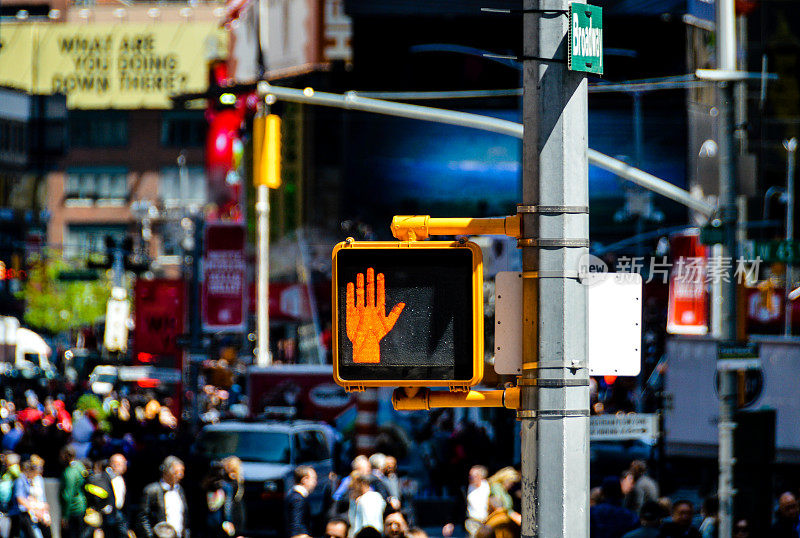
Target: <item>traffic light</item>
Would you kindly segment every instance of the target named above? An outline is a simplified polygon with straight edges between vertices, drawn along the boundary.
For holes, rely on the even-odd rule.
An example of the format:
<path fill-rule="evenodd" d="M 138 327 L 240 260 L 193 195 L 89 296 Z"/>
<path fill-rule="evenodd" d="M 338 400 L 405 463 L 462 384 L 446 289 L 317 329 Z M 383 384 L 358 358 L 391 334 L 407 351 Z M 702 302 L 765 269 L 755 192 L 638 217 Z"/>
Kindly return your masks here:
<path fill-rule="evenodd" d="M 455 390 L 464 390 L 479 383 L 483 375 L 483 283 L 481 250 L 475 243 L 421 241 L 417 242 L 349 242 L 337 244 L 333 252 L 333 296 L 334 380 L 346 389 L 386 386 L 405 387 L 426 387 L 445 386 Z"/>
<path fill-rule="evenodd" d="M 253 121 L 253 175 L 254 185 L 265 185 L 270 188 L 278 188 L 281 184 L 281 121 L 279 116 L 274 114 L 263 116 L 256 116 Z"/>

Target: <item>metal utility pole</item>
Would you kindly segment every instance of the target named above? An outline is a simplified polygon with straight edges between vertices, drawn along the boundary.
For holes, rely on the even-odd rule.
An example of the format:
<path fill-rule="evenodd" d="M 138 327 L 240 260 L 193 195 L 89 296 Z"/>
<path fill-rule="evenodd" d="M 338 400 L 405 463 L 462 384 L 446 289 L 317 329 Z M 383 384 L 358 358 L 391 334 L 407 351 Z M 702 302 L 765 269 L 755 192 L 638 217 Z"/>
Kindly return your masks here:
<path fill-rule="evenodd" d="M 786 193 L 787 197 L 786 230 L 786 240 L 791 244 L 794 239 L 794 214 L 795 192 L 794 182 L 796 153 L 798 142 L 794 137 L 783 142 L 784 147 L 787 152 L 787 184 Z M 787 263 L 786 267 L 785 284 L 785 315 L 784 336 L 791 336 L 792 318 L 792 301 L 788 298 L 793 288 L 793 267 L 791 263 Z"/>
<path fill-rule="evenodd" d="M 203 254 L 203 243 L 204 223 L 202 214 L 197 213 L 182 218 L 181 225 L 184 231 L 183 247 L 184 253 L 184 274 L 188 276 L 188 313 L 189 331 L 188 375 L 186 391 L 192 392 L 192 397 L 189 407 L 189 417 L 194 432 L 199 424 L 199 368 L 205 357 L 203 346 L 203 332 L 201 312 L 201 258 Z"/>
<path fill-rule="evenodd" d="M 723 260 L 732 259 L 731 268 L 722 283 L 720 341 L 731 342 L 737 340 L 736 285 L 732 269 L 737 255 L 736 224 L 738 219 L 737 196 L 736 151 L 733 102 L 733 82 L 723 75 L 719 84 L 719 116 L 719 213 L 725 236 L 721 254 Z M 719 395 L 720 401 L 718 465 L 719 469 L 718 495 L 719 499 L 719 537 L 731 537 L 733 529 L 733 503 L 734 491 L 733 468 L 735 462 L 733 445 L 734 441 L 736 397 L 736 371 L 719 371 L 720 384 Z M 737 72 L 734 0 L 716 0 L 717 68 L 722 74 Z"/>
<path fill-rule="evenodd" d="M 280 136 L 281 120 L 277 115 L 265 113 L 265 109 L 260 109 L 253 121 L 253 178 L 257 196 L 255 207 L 257 219 L 258 256 L 257 271 L 257 335 L 256 364 L 261 367 L 270 366 L 272 362 L 269 347 L 269 229 L 270 211 L 269 194 L 270 188 L 277 188 L 281 181 L 280 152 Z M 266 105 L 275 103 L 275 97 L 266 97 Z"/>
<path fill-rule="evenodd" d="M 256 364 L 263 367 L 271 365 L 271 357 L 269 351 L 269 244 L 269 222 L 270 214 L 269 187 L 265 184 L 257 184 L 256 189 L 257 197 L 255 207 L 257 222 L 257 250 L 258 254 L 257 273 L 257 336 L 256 341 L 257 347 Z"/>
<path fill-rule="evenodd" d="M 588 252 L 588 237 L 587 82 L 583 74 L 568 70 L 566 63 L 569 19 L 563 15 L 571 3 L 564 0 L 525 0 L 524 5 L 523 202 L 518 211 L 522 214 L 523 296 L 523 367 L 520 402 L 522 479 L 522 537 L 589 537 L 589 403 L 586 346 L 586 290 L 576 277 L 580 256 Z"/>

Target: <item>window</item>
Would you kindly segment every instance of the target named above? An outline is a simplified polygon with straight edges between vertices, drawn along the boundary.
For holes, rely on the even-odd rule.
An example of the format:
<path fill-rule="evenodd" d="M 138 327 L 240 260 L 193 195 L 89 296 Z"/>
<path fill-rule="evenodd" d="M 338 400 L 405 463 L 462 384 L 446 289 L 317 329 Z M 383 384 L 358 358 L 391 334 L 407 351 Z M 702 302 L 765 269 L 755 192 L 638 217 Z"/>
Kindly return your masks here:
<path fill-rule="evenodd" d="M 94 148 L 101 147 L 124 147 L 128 145 L 129 123 L 128 111 L 117 111 L 113 110 L 97 111 L 71 110 L 69 114 L 69 137 L 70 145 L 74 147 Z"/>
<path fill-rule="evenodd" d="M 289 435 L 282 433 L 251 431 L 205 431 L 201 436 L 199 443 L 201 453 L 212 459 L 221 459 L 228 456 L 235 455 L 245 462 L 286 463 L 290 463 Z"/>
<path fill-rule="evenodd" d="M 321 461 L 330 458 L 324 437 L 320 431 L 299 431 L 295 437 L 295 451 L 297 463 L 304 463 Z"/>
<path fill-rule="evenodd" d="M 183 207 L 194 204 L 204 205 L 206 201 L 206 177 L 202 167 L 189 167 L 185 169 L 186 175 L 182 178 L 179 167 L 169 167 L 162 169 L 159 187 L 159 196 L 163 202 L 165 207 Z"/>
<path fill-rule="evenodd" d="M 0 151 L 14 153 L 22 153 L 26 151 L 26 123 L 19 121 L 5 120 L 0 122 Z"/>
<path fill-rule="evenodd" d="M 65 258 L 85 258 L 90 253 L 105 252 L 105 240 L 106 236 L 111 236 L 119 243 L 127 236 L 127 225 L 107 224 L 109 225 L 69 225 L 64 236 L 63 253 Z"/>
<path fill-rule="evenodd" d="M 200 110 L 173 110 L 169 111 L 164 111 L 162 116 L 161 145 L 165 147 L 183 148 L 194 147 L 202 147 L 205 141 L 207 126 L 204 111 Z"/>
<path fill-rule="evenodd" d="M 119 168 L 88 168 L 84 169 L 72 169 L 67 172 L 65 191 L 66 205 L 80 205 L 119 206 L 124 205 L 128 193 L 127 178 L 127 170 Z"/>

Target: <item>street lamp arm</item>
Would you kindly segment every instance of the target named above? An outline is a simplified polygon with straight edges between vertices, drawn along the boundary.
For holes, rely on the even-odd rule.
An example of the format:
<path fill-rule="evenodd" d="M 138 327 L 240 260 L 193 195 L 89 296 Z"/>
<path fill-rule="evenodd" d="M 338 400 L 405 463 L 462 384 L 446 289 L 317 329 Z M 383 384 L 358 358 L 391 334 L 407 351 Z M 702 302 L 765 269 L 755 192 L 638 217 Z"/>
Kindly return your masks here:
<path fill-rule="evenodd" d="M 362 97 L 353 92 L 348 92 L 344 95 L 316 91 L 311 88 L 300 89 L 274 86 L 265 81 L 257 83 L 257 91 L 262 98 L 270 95 L 286 101 L 354 110 L 461 126 L 479 129 L 515 137 L 521 139 L 523 135 L 523 124 L 497 118 L 456 111 Z M 624 179 L 684 205 L 708 217 L 714 214 L 715 207 L 696 197 L 687 191 L 653 175 L 592 149 L 588 149 L 588 163 L 609 171 Z"/>

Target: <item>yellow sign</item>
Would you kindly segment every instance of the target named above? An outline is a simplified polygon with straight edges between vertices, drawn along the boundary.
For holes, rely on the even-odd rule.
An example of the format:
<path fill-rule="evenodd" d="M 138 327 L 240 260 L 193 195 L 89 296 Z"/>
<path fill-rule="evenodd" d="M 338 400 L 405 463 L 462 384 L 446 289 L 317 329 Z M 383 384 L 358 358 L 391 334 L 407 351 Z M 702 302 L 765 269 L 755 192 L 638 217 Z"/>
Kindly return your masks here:
<path fill-rule="evenodd" d="M 0 33 L 0 74 L 0 85 L 23 90 L 30 91 L 33 85 L 34 55 L 34 42 L 35 26 L 31 24 L 24 25 L 16 24 L 3 24 Z"/>
<path fill-rule="evenodd" d="M 29 64 L 34 75 L 21 81 L 25 89 L 40 94 L 65 93 L 69 108 L 97 109 L 110 108 L 171 108 L 170 95 L 205 91 L 208 81 L 208 60 L 220 57 L 218 52 L 225 47 L 226 34 L 214 23 L 187 23 L 135 24 L 33 24 L 3 26 L 6 34 L 27 29 L 32 32 L 32 44 L 27 62 L 4 47 L 0 51 L 0 80 L 12 79 Z"/>

